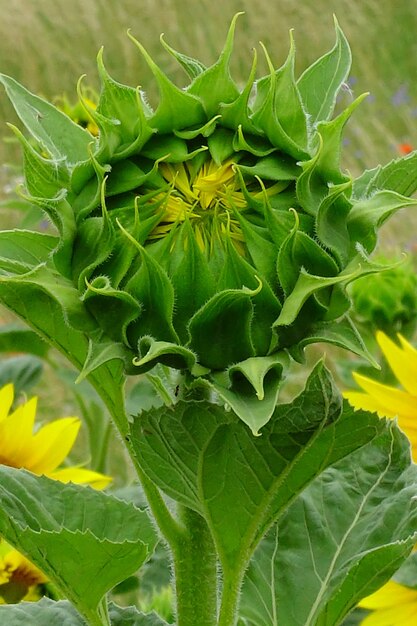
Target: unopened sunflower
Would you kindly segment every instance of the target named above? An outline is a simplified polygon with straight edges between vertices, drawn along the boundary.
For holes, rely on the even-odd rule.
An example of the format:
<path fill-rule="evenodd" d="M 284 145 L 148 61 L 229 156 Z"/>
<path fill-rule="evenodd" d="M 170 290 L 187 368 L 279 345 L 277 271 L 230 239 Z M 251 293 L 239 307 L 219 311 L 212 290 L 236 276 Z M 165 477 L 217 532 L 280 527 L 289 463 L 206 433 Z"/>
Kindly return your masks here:
<path fill-rule="evenodd" d="M 300 360 L 305 346 L 314 342 L 331 342 L 363 355 L 365 349 L 347 315 L 350 303 L 344 289 L 349 282 L 376 269 L 367 257 L 376 245 L 376 227 L 397 209 L 415 203 L 391 188 L 385 189 L 375 170 L 354 181 L 340 166 L 343 127 L 364 96 L 358 98 L 332 120 L 338 92 L 350 71 L 350 49 L 337 23 L 335 47 L 295 79 L 295 48 L 292 37 L 287 61 L 277 70 L 265 48 L 261 47 L 270 71 L 258 79 L 256 54 L 244 85 L 238 86 L 230 72 L 236 15 L 218 60 L 210 67 L 175 50 L 161 38 L 162 46 L 186 71 L 191 82 L 183 90 L 172 83 L 139 42 L 130 36 L 152 71 L 159 89 L 159 103 L 152 109 L 143 90 L 118 83 L 106 71 L 101 50 L 97 62 L 102 85 L 97 108 L 91 107 L 79 84 L 79 98 L 99 131 L 96 139 L 63 114 L 6 76 L 0 78 L 32 138 L 29 142 L 16 130 L 24 148 L 26 188 L 30 200 L 43 208 L 58 231 L 58 237 L 42 237 L 43 261 L 31 274 L 14 276 L 15 266 L 6 268 L 5 286 L 8 280 L 32 283 L 58 302 L 67 325 L 86 334 L 90 344 L 82 375 L 114 359 L 122 360 L 126 374 L 142 374 L 160 363 L 182 371 L 184 387 L 199 386 L 216 393 L 256 432 L 268 421 L 274 409 L 287 356 Z"/>

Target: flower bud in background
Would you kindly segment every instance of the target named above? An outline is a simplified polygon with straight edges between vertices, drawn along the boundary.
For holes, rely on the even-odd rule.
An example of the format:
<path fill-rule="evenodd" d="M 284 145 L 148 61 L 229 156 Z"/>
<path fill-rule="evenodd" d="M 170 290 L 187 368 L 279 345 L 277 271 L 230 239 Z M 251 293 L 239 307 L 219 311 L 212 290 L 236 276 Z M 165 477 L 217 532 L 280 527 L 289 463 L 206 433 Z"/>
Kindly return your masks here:
<path fill-rule="evenodd" d="M 417 316 L 417 277 L 412 261 L 408 260 L 390 269 L 386 270 L 355 281 L 351 286 L 350 293 L 353 305 L 352 316 L 356 321 L 365 326 L 374 334 L 376 330 L 380 330 L 391 336 L 399 332 L 410 338 L 416 326 Z M 391 260 L 381 257 L 380 262 L 389 265 Z"/>

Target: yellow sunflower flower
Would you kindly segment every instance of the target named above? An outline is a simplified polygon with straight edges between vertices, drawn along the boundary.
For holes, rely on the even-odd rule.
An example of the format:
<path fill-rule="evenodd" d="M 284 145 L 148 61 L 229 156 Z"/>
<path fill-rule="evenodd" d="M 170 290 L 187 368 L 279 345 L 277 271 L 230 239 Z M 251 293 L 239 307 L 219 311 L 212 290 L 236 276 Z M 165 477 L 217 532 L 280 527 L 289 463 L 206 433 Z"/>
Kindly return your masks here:
<path fill-rule="evenodd" d="M 375 412 L 381 417 L 393 418 L 397 417 L 399 426 L 407 436 L 411 443 L 413 460 L 417 463 L 417 350 L 399 334 L 398 337 L 400 345 L 388 338 L 383 332 L 379 331 L 376 336 L 377 341 L 392 371 L 402 387 L 402 389 L 380 383 L 358 373 L 353 374 L 355 380 L 363 391 L 359 392 L 353 391 L 345 392 L 344 396 L 354 408 Z"/>
<path fill-rule="evenodd" d="M 102 489 L 109 484 L 111 478 L 100 473 L 78 467 L 69 467 L 59 468 L 72 448 L 82 422 L 77 417 L 67 417 L 56 420 L 37 428 L 35 422 L 37 398 L 33 398 L 21 405 L 14 411 L 10 413 L 14 398 L 14 388 L 11 383 L 0 389 L 0 464 L 18 468 L 23 468 L 39 475 L 44 475 L 64 483 L 69 482 L 81 484 L 88 484 L 97 489 Z M 25 557 L 2 540 L 0 546 L 0 604 L 39 600 L 42 595 L 41 585 L 47 582 L 45 575 Z"/>
<path fill-rule="evenodd" d="M 59 468 L 72 448 L 82 422 L 77 417 L 65 417 L 35 428 L 35 420 L 37 401 L 35 397 L 21 405 L 14 411 L 10 412 L 14 397 L 14 389 L 12 383 L 0 388 L 0 463 L 6 465 L 17 468 L 24 468 L 38 475 L 45 475 L 53 479 L 63 482 L 70 482 L 82 484 L 88 484 L 97 489 L 101 489 L 109 484 L 111 478 L 102 474 L 86 469 L 78 467 L 69 467 Z"/>
<path fill-rule="evenodd" d="M 359 606 L 373 611 L 361 622 L 361 626 L 415 626 L 417 622 L 417 590 L 406 587 L 393 581 L 389 581 L 375 593 L 362 600 Z"/>
<path fill-rule="evenodd" d="M 36 601 L 40 599 L 42 594 L 40 585 L 46 584 L 47 580 L 46 576 L 33 564 L 21 554 L 10 546 L 5 542 L 1 542 L 0 547 L 0 604 L 17 603 L 21 601 Z"/>

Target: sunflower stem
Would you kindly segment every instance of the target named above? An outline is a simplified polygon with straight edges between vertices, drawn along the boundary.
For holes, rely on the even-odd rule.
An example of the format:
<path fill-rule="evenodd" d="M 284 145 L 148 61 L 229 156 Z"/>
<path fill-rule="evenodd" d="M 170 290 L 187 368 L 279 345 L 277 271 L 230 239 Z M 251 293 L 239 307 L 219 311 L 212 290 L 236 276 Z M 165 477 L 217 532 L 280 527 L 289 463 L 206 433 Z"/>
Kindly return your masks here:
<path fill-rule="evenodd" d="M 183 532 L 182 527 L 170 512 L 160 492 L 150 479 L 145 474 L 139 464 L 132 444 L 128 424 L 129 424 L 123 402 L 118 406 L 108 401 L 108 397 L 98 384 L 93 386 L 104 402 L 119 433 L 131 459 L 144 492 L 150 509 L 162 535 L 173 551 L 177 545 Z"/>
<path fill-rule="evenodd" d="M 194 511 L 180 505 L 179 510 L 180 519 L 186 530 L 173 552 L 177 610 L 177 626 L 216 626 L 217 622 L 217 554 L 209 528 L 203 517 Z"/>
<path fill-rule="evenodd" d="M 222 594 L 219 615 L 218 626 L 233 626 L 237 623 L 238 613 L 239 596 L 243 574 L 241 576 L 235 572 L 225 572 L 223 578 Z"/>

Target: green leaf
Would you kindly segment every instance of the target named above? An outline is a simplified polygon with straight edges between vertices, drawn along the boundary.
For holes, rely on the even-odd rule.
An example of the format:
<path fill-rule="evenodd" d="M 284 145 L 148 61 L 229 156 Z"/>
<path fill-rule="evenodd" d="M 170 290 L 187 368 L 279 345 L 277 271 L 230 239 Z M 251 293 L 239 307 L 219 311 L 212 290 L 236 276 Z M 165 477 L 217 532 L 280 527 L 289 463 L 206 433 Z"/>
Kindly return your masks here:
<path fill-rule="evenodd" d="M 173 343 L 161 341 L 156 341 L 151 337 L 142 337 L 139 342 L 139 358 L 136 358 L 132 361 L 137 368 L 137 373 L 144 373 L 151 369 L 158 363 L 177 369 L 187 369 L 192 372 L 197 369 L 205 370 L 199 373 L 207 373 L 209 370 L 200 367 L 197 363 L 197 357 L 192 351 L 182 346 Z"/>
<path fill-rule="evenodd" d="M 60 161 L 49 158 L 45 158 L 33 147 L 16 127 L 10 125 L 17 137 L 23 149 L 25 187 L 32 196 L 43 198 L 52 198 L 58 195 L 61 190 L 68 187 L 69 181 L 69 174 L 65 165 Z"/>
<path fill-rule="evenodd" d="M 375 367 L 380 367 L 368 350 L 356 328 L 348 316 L 344 315 L 339 321 L 321 322 L 313 325 L 300 341 L 293 347 L 289 351 L 294 359 L 303 363 L 303 351 L 306 346 L 312 343 L 328 343 L 345 349 L 363 358 Z"/>
<path fill-rule="evenodd" d="M 108 278 L 104 276 L 98 276 L 88 283 L 84 293 L 80 299 L 85 303 L 88 310 L 95 318 L 107 336 L 116 342 L 123 342 L 127 345 L 126 330 L 129 324 L 140 316 L 142 308 L 140 303 L 128 293 L 122 290 L 113 288 Z"/>
<path fill-rule="evenodd" d="M 382 189 L 391 190 L 408 197 L 412 195 L 417 188 L 417 151 L 402 157 L 394 160 L 382 167 L 379 165 L 372 170 L 367 170 L 353 182 L 353 194 L 356 199 L 363 199 Z"/>
<path fill-rule="evenodd" d="M 259 437 L 254 437 L 246 425 L 231 412 L 221 407 L 203 402 L 180 402 L 173 407 L 166 407 L 143 413 L 132 425 L 132 440 L 137 458 L 144 471 L 166 494 L 204 516 L 214 536 L 224 571 L 238 571 L 245 566 L 256 545 L 271 525 L 306 486 L 328 466 L 370 441 L 384 427 L 377 417 L 369 416 L 359 422 L 353 414 L 349 419 L 337 420 L 340 410 L 340 399 L 324 366 L 319 364 L 310 378 L 307 389 L 290 404 L 278 405 L 271 419 L 263 428 Z"/>
<path fill-rule="evenodd" d="M 157 538 L 147 513 L 108 495 L 84 486 L 65 484 L 21 470 L 0 465 L 0 534 L 13 546 L 31 559 L 67 596 L 87 618 L 95 613 L 105 593 L 122 580 L 137 570 L 156 546 Z"/>
<path fill-rule="evenodd" d="M 56 602 L 44 596 L 39 602 L 24 602 L 14 605 L 0 605 L 0 621 L 10 626 L 85 626 L 85 622 L 69 601 L 60 601 Z"/>
<path fill-rule="evenodd" d="M 174 316 L 173 323 L 182 343 L 185 344 L 190 339 L 187 327 L 190 319 L 214 294 L 216 290 L 213 277 L 206 258 L 198 246 L 194 232 L 187 220 L 182 227 L 171 253 L 170 279 L 174 288 L 175 298 Z M 186 248 L 187 253 L 183 254 Z"/>
<path fill-rule="evenodd" d="M 142 312 L 137 322 L 130 326 L 127 333 L 130 345 L 136 347 L 138 341 L 141 337 L 150 336 L 162 341 L 172 341 L 176 342 L 178 338 L 173 325 L 174 301 L 174 290 L 171 282 L 166 272 L 143 247 L 137 244 L 141 259 L 141 265 L 137 272 L 133 275 L 125 286 L 125 290 L 142 306 Z"/>
<path fill-rule="evenodd" d="M 88 147 L 94 141 L 91 135 L 54 106 L 41 98 L 29 92 L 15 80 L 0 73 L 0 81 L 5 88 L 18 116 L 31 134 L 45 149 L 53 159 L 66 158 L 70 164 L 88 159 Z"/>
<path fill-rule="evenodd" d="M 293 503 L 276 527 L 260 545 L 249 567 L 241 601 L 241 614 L 255 626 L 280 626 L 284 624 L 295 626 L 333 626 L 339 623 L 361 598 L 373 592 L 386 582 L 404 560 L 414 544 L 417 515 L 415 496 L 417 469 L 410 462 L 409 443 L 393 421 L 382 422 L 381 433 L 371 442 L 324 471 Z M 358 412 L 352 415 L 352 409 L 347 408 L 343 419 L 350 423 L 361 423 L 370 419 L 370 414 Z M 299 601 L 301 579 L 302 583 L 303 602 Z"/>
<path fill-rule="evenodd" d="M 354 243 L 359 242 L 370 253 L 375 247 L 377 239 L 377 229 L 388 217 L 401 208 L 416 205 L 417 199 L 409 199 L 395 192 L 387 190 L 380 190 L 370 197 L 360 200 L 353 205 L 348 217 L 348 228 L 351 239 Z"/>
<path fill-rule="evenodd" d="M 119 136 L 120 145 L 117 148 L 117 158 L 125 157 L 132 149 L 132 143 L 137 153 L 155 131 L 148 124 L 144 112 L 140 97 L 140 95 L 137 90 L 114 81 L 107 72 L 103 62 L 103 47 L 98 54 L 97 61 L 102 87 L 97 112 L 112 120 L 116 119 L 120 123 L 114 130 Z"/>
<path fill-rule="evenodd" d="M 301 163 L 303 171 L 297 180 L 296 186 L 297 198 L 304 210 L 311 215 L 315 216 L 321 203 L 328 194 L 331 185 L 341 185 L 348 182 L 349 178 L 340 169 L 342 138 L 344 127 L 355 109 L 368 94 L 363 94 L 353 102 L 336 118 L 327 122 L 318 123 L 317 145 L 315 155 L 308 161 Z"/>
<path fill-rule="evenodd" d="M 324 55 L 307 68 L 299 79 L 297 85 L 301 95 L 302 101 L 313 122 L 329 119 L 332 115 L 339 91 L 349 74 L 351 63 L 351 53 L 348 43 L 335 18 L 336 41 L 335 45 L 328 53 Z"/>
<path fill-rule="evenodd" d="M 121 608 L 110 602 L 109 609 L 109 614 L 111 621 L 111 626 L 168 626 L 168 624 L 154 612 L 145 614 L 139 611 L 134 607 Z"/>
<path fill-rule="evenodd" d="M 43 372 L 43 363 L 39 358 L 28 355 L 21 355 L 8 358 L 3 357 L 0 361 L 0 388 L 9 383 L 13 382 L 16 397 L 19 393 L 26 393 L 31 387 L 39 382 Z"/>
<path fill-rule="evenodd" d="M 68 325 L 65 304 L 56 297 L 56 293 L 41 288 L 35 281 L 4 278 L 0 278 L 0 299 L 4 305 L 14 312 L 51 345 L 58 349 L 78 370 L 82 370 L 89 351 L 89 340 L 83 331 L 76 330 Z M 88 376 L 89 380 L 94 387 L 98 389 L 111 414 L 123 425 L 123 365 L 117 360 L 105 364 Z"/>
<path fill-rule="evenodd" d="M 54 601 L 44 596 L 39 602 L 24 602 L 14 605 L 0 605 L 0 621 L 9 626 L 85 626 L 85 622 L 70 603 L 67 601 Z M 166 622 L 159 618 L 155 613 L 145 614 L 138 612 L 135 607 L 121 608 L 110 602 L 109 609 L 109 615 L 111 622 L 111 626 L 168 626 Z"/>
<path fill-rule="evenodd" d="M 285 353 L 277 353 L 270 357 L 255 357 L 247 359 L 228 368 L 227 373 L 213 374 L 210 380 L 204 380 L 205 384 L 213 388 L 217 394 L 251 430 L 255 436 L 259 435 L 259 431 L 270 419 L 276 406 L 281 382 L 283 378 L 282 373 L 287 360 Z"/>
<path fill-rule="evenodd" d="M 168 53 L 176 59 L 184 69 L 190 78 L 194 79 L 204 71 L 206 70 L 206 66 L 196 59 L 183 54 L 175 50 L 164 41 L 163 34 L 160 37 L 161 43 Z"/>
<path fill-rule="evenodd" d="M 46 261 L 49 256 L 58 244 L 58 238 L 47 234 L 32 231 L 20 230 L 4 230 L 0 232 L 0 266 L 1 270 L 19 274 L 28 272 Z"/>
<path fill-rule="evenodd" d="M 275 327 L 282 326 L 287 326 L 293 323 L 299 314 L 302 307 L 310 296 L 323 289 L 341 283 L 346 283 L 359 276 L 363 272 L 359 264 L 356 268 L 349 272 L 348 269 L 333 277 L 324 277 L 312 275 L 301 268 L 298 279 L 293 289 L 284 302 L 280 315 L 274 325 Z"/>

